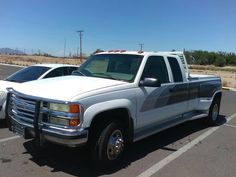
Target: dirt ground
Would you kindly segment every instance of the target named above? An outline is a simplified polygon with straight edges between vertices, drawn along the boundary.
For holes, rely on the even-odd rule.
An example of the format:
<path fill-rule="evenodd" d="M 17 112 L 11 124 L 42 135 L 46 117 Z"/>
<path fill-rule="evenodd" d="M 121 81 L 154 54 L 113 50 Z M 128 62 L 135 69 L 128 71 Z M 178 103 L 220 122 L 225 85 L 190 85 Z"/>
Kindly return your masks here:
<path fill-rule="evenodd" d="M 62 63 L 67 64 L 80 65 L 81 63 L 79 59 L 79 58 L 68 59 L 52 57 L 34 56 L 30 56 L 10 55 L 0 55 L 0 63 L 15 64 L 15 65 L 28 66 L 35 64 L 44 63 Z M 236 66 L 228 66 L 221 68 L 216 67 L 212 66 L 199 66 L 193 65 L 195 66 L 191 66 L 190 73 L 197 74 L 210 74 L 217 75 L 221 77 L 223 86 L 228 87 L 236 88 Z"/>
<path fill-rule="evenodd" d="M 24 66 L 29 66 L 34 64 L 49 63 L 59 63 L 68 64 L 79 65 L 81 63 L 79 58 L 65 58 L 67 59 L 54 57 L 34 56 L 30 56 L 12 55 L 0 55 L 0 63 L 12 64 Z"/>

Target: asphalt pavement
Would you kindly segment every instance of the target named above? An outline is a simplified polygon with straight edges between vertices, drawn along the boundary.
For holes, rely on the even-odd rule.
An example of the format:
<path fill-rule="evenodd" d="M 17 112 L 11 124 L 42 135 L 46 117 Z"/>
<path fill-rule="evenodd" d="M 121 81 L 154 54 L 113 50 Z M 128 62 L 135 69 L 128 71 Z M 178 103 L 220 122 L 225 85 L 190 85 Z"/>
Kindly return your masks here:
<path fill-rule="evenodd" d="M 0 80 L 2 80 L 6 78 L 8 76 L 12 74 L 20 69 L 24 68 L 20 66 L 15 66 L 3 64 L 0 64 Z"/>
<path fill-rule="evenodd" d="M 124 177 L 145 176 L 172 177 L 236 177 L 236 143 L 235 139 L 236 135 L 236 92 L 228 91 L 223 91 L 220 114 L 221 120 L 219 127 L 209 127 L 201 120 L 190 121 L 174 127 L 137 142 L 130 147 L 122 163 L 110 170 L 96 171 L 91 167 L 91 163 L 88 159 L 89 155 L 85 148 L 77 149 L 70 148 L 49 144 L 45 147 L 44 151 L 39 154 L 34 148 L 32 140 L 25 140 L 9 131 L 0 121 L 0 177 L 38 177 L 47 176 L 51 177 L 94 176 L 120 176 Z M 0 76 L 3 78 L 21 68 L 0 65 Z"/>

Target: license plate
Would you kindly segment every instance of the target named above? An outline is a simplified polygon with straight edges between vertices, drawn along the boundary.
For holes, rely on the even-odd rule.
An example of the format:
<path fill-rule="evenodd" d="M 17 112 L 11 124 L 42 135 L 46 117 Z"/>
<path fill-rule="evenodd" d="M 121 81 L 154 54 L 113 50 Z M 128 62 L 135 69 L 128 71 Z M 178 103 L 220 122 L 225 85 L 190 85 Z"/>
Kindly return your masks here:
<path fill-rule="evenodd" d="M 16 122 L 13 122 L 12 124 L 12 128 L 13 132 L 24 137 L 25 135 L 25 127 Z"/>

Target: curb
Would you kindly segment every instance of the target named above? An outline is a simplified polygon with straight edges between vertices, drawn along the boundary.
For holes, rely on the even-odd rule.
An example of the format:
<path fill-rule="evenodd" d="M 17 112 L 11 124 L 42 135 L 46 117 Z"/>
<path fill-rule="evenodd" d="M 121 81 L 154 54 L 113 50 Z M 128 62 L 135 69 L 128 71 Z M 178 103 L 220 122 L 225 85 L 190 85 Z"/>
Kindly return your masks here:
<path fill-rule="evenodd" d="M 17 67 L 24 68 L 26 66 L 17 65 L 13 64 L 1 63 L 0 61 L 0 65 L 9 66 Z"/>
<path fill-rule="evenodd" d="M 236 88 L 224 87 L 222 87 L 223 90 L 234 91 L 236 91 Z"/>

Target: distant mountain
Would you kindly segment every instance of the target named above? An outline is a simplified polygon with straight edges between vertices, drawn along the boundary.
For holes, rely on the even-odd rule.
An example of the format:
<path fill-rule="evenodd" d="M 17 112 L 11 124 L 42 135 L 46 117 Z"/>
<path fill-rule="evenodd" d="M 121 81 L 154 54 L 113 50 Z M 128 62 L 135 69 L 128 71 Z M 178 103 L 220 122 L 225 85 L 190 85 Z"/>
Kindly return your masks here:
<path fill-rule="evenodd" d="M 0 48 L 0 54 L 9 55 L 24 55 L 25 53 L 19 50 L 16 50 L 8 48 Z"/>

